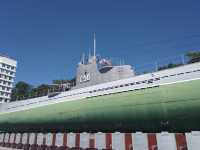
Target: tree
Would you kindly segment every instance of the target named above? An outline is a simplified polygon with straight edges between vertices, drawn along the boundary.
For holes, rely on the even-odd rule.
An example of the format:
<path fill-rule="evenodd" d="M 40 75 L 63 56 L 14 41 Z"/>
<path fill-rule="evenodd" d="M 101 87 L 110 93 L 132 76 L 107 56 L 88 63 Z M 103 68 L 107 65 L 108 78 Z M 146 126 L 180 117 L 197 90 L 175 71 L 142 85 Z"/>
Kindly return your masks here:
<path fill-rule="evenodd" d="M 200 52 L 198 51 L 191 51 L 187 53 L 186 54 L 186 58 L 187 56 L 189 60 L 188 63 L 191 63 L 200 62 Z"/>
<path fill-rule="evenodd" d="M 169 64 L 162 66 L 161 65 L 158 69 L 159 71 L 162 70 L 173 68 L 183 65 L 181 63 L 173 64 L 174 63 L 169 63 Z"/>
<path fill-rule="evenodd" d="M 40 96 L 44 96 L 48 94 L 49 86 L 50 85 L 42 84 L 37 87 L 38 95 Z"/>
<path fill-rule="evenodd" d="M 32 90 L 32 86 L 29 84 L 23 81 L 19 81 L 15 86 L 12 91 L 11 100 L 11 101 L 20 100 L 28 98 L 30 91 Z"/>

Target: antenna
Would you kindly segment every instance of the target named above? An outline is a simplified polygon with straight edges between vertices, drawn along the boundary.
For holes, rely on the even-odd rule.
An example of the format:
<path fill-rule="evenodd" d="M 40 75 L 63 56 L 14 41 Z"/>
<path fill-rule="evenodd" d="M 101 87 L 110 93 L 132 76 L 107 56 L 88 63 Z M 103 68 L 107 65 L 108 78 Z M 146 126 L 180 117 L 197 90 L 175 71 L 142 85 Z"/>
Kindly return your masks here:
<path fill-rule="evenodd" d="M 96 57 L 96 35 L 94 31 L 93 35 L 94 45 L 93 44 L 94 48 L 94 57 Z"/>
<path fill-rule="evenodd" d="M 89 61 L 91 57 L 91 49 L 89 47 Z"/>
<path fill-rule="evenodd" d="M 82 57 L 82 64 L 85 64 L 85 54 L 83 52 Z"/>

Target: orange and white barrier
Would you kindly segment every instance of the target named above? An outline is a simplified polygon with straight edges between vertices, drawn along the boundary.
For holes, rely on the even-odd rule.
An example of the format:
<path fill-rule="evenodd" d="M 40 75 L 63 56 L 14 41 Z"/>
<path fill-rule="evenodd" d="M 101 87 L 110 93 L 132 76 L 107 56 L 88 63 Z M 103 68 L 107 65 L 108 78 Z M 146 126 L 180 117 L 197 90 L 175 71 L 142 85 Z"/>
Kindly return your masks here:
<path fill-rule="evenodd" d="M 8 143 L 9 141 L 9 135 L 11 134 L 7 133 L 5 134 L 4 143 Z"/>
<path fill-rule="evenodd" d="M 34 133 L 30 133 L 29 136 L 29 144 L 32 145 L 36 144 L 36 140 L 35 142 L 36 136 L 35 135 L 37 134 Z"/>
<path fill-rule="evenodd" d="M 51 133 L 47 133 L 45 137 L 46 141 L 46 145 L 49 147 L 50 146 L 52 146 L 52 142 L 53 136 Z"/>
<path fill-rule="evenodd" d="M 134 133 L 132 135 L 132 147 L 135 149 L 148 150 L 148 137 L 146 133 L 138 132 Z"/>
<path fill-rule="evenodd" d="M 4 133 L 1 133 L 0 136 L 0 143 L 3 143 L 4 137 Z"/>
<path fill-rule="evenodd" d="M 155 136 L 157 136 L 157 142 L 158 150 L 173 150 L 177 149 L 176 144 L 175 135 L 173 133 L 163 132 L 164 133 L 159 133 Z"/>
<path fill-rule="evenodd" d="M 15 139 L 15 134 L 13 133 L 11 133 L 10 138 L 10 143 L 12 144 L 16 142 L 14 141 Z"/>
<path fill-rule="evenodd" d="M 68 133 L 67 136 L 67 146 L 71 148 L 74 147 L 75 147 L 76 139 L 75 141 L 76 137 L 76 134 L 74 133 Z"/>
<path fill-rule="evenodd" d="M 22 144 L 24 145 L 28 144 L 28 133 L 23 133 L 22 136 Z"/>
<path fill-rule="evenodd" d="M 121 150 L 125 150 L 125 143 L 124 134 L 123 133 L 115 132 L 117 133 L 112 133 L 112 137 L 111 140 L 112 138 L 112 143 L 110 143 L 110 147 L 112 147 L 112 148 L 117 150 L 117 149 Z"/>
<path fill-rule="evenodd" d="M 80 145 L 81 148 L 88 148 L 89 146 L 89 133 L 81 133 L 80 136 L 80 144 L 77 145 Z"/>
<path fill-rule="evenodd" d="M 37 136 L 37 142 L 36 142 L 38 146 L 42 146 L 44 144 L 44 140 L 45 134 L 41 133 L 38 133 Z"/>
<path fill-rule="evenodd" d="M 57 133 L 56 136 L 55 141 L 55 145 L 58 147 L 64 146 L 64 134 L 62 133 Z"/>
<path fill-rule="evenodd" d="M 194 131 L 196 132 L 186 133 L 186 138 L 188 150 L 199 150 L 200 148 L 200 132 L 198 131 Z"/>
<path fill-rule="evenodd" d="M 16 134 L 15 144 L 20 144 L 21 140 L 21 134 L 19 133 Z"/>
<path fill-rule="evenodd" d="M 94 137 L 94 142 L 95 148 L 104 149 L 106 148 L 105 144 L 106 146 L 105 133 L 99 132 L 95 134 Z"/>
<path fill-rule="evenodd" d="M 200 132 L 196 132 L 186 133 L 187 134 L 181 133 L 170 133 L 166 132 L 156 133 L 144 133 L 140 132 L 132 133 L 122 133 L 118 132 L 112 133 L 100 133 L 102 132 L 94 133 L 85 133 L 87 132 L 79 133 L 22 133 L 24 134 L 16 133 L 10 133 L 12 134 L 4 133 L 0 133 L 0 143 L 4 143 L 3 146 L 11 146 L 15 144 L 17 148 L 22 147 L 24 148 L 30 146 L 30 149 L 33 149 L 37 147 L 62 148 L 62 147 L 77 148 L 82 148 L 84 149 L 89 148 L 104 149 L 127 150 L 158 150 L 186 150 L 184 149 L 193 150 L 199 150 L 200 144 Z"/>

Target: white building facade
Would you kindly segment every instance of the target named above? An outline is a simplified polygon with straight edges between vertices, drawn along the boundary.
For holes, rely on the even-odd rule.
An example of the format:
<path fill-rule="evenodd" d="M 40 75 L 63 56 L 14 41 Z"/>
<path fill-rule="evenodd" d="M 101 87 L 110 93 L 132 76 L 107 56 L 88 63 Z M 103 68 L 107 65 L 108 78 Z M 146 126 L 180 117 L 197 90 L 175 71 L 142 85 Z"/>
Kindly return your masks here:
<path fill-rule="evenodd" d="M 11 94 L 13 86 L 13 84 L 16 72 L 17 62 L 17 61 L 6 56 L 0 55 L 0 103 L 9 102 L 11 98 Z"/>

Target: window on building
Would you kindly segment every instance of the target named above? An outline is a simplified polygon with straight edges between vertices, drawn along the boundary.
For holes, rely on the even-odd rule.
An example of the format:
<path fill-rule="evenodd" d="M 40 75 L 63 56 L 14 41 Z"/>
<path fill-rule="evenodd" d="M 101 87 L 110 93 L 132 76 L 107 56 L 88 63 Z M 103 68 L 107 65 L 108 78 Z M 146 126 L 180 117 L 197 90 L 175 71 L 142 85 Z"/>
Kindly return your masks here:
<path fill-rule="evenodd" d="M 8 64 L 7 66 L 8 70 L 10 67 Z"/>

